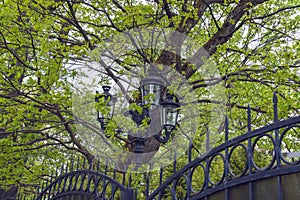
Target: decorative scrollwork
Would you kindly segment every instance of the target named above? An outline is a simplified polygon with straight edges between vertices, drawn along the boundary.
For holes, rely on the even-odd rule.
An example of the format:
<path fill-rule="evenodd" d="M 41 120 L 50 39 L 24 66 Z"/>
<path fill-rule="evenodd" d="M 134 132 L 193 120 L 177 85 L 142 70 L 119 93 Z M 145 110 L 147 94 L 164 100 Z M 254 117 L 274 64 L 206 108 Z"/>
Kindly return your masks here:
<path fill-rule="evenodd" d="M 255 170 L 262 171 L 267 170 L 273 167 L 276 158 L 275 157 L 275 141 L 273 137 L 270 135 L 265 133 L 261 135 L 255 138 L 255 139 L 252 146 L 252 155 L 253 165 L 255 169 Z"/>
<path fill-rule="evenodd" d="M 229 172 L 232 178 L 237 178 L 243 176 L 247 173 L 248 168 L 247 151 L 247 147 L 243 144 L 238 144 L 234 146 L 233 146 L 230 151 L 229 154 Z"/>
<path fill-rule="evenodd" d="M 79 196 L 95 199 L 131 199 L 133 194 L 131 189 L 126 188 L 115 180 L 103 174 L 92 171 L 86 170 L 77 170 L 79 171 L 70 172 L 65 174 L 61 176 L 50 184 L 40 195 L 37 199 L 40 200 L 45 199 L 49 200 L 50 199 L 59 199 L 65 197 L 81 197 Z"/>
<path fill-rule="evenodd" d="M 229 187 L 233 187 L 243 183 L 251 182 L 265 178 L 287 174 L 291 173 L 300 172 L 300 141 L 300 116 L 285 120 L 277 121 L 272 124 L 256 130 L 250 131 L 245 134 L 226 142 L 210 151 L 206 154 L 195 159 L 178 171 L 157 188 L 153 193 L 149 195 L 148 200 L 158 199 L 162 199 L 162 193 L 166 188 L 170 189 L 169 199 L 176 199 L 175 194 L 177 192 L 170 188 L 176 188 L 178 182 L 182 177 L 186 177 L 187 189 L 188 193 L 183 199 L 187 198 L 192 199 L 201 199 Z"/>

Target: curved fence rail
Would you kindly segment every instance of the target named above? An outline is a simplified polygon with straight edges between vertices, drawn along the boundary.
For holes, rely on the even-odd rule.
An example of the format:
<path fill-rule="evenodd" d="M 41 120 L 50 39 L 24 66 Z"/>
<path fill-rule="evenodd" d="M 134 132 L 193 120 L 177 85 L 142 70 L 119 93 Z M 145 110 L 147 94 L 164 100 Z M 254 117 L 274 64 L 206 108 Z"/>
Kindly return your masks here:
<path fill-rule="evenodd" d="M 96 200 L 110 199 L 133 200 L 133 190 L 126 188 L 121 184 L 115 180 L 103 174 L 96 172 L 88 170 L 78 170 L 76 171 L 70 172 L 60 176 L 48 186 L 44 189 L 38 197 L 37 200 L 50 199 L 91 199 Z"/>
<path fill-rule="evenodd" d="M 261 186 L 270 188 L 267 192 L 271 199 L 289 199 L 286 197 L 291 196 L 295 199 L 300 198 L 300 187 L 298 194 L 289 194 L 289 192 L 295 191 L 295 187 L 298 187 L 300 176 L 293 183 L 287 184 L 284 178 L 289 174 L 300 174 L 300 117 L 291 118 L 283 121 L 278 121 L 277 112 L 277 99 L 274 94 L 274 123 L 256 130 L 251 131 L 251 125 L 250 108 L 248 108 L 248 133 L 228 141 L 228 119 L 225 120 L 225 143 L 213 149 L 206 154 L 194 160 L 174 174 L 149 195 L 147 199 L 151 200 L 170 199 L 214 199 L 212 195 L 216 195 L 215 199 L 267 199 L 259 195 L 265 195 L 267 193 L 261 194 L 257 180 L 266 180 Z"/>

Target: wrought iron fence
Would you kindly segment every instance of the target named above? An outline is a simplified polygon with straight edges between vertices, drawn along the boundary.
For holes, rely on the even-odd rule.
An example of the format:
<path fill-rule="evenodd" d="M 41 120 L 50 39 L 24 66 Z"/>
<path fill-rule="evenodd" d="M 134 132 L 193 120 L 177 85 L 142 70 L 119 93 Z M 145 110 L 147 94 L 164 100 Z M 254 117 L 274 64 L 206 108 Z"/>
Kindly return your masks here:
<path fill-rule="evenodd" d="M 274 110 L 274 122 L 271 124 L 259 129 L 251 130 L 251 110 L 248 106 L 248 130 L 245 134 L 229 140 L 229 123 L 227 117 L 225 120 L 225 142 L 206 153 L 192 160 L 192 144 L 189 149 L 185 166 L 180 167 L 175 159 L 173 165 L 169 166 L 169 170 L 162 168 L 158 171 L 144 173 L 143 179 L 138 184 L 138 189 L 136 185 L 131 183 L 134 181 L 134 175 L 131 171 L 123 172 L 119 172 L 115 169 L 107 169 L 107 160 L 98 160 L 96 164 L 92 165 L 92 161 L 87 162 L 84 160 L 71 161 L 71 164 L 65 164 L 55 175 L 51 175 L 52 179 L 47 182 L 39 191 L 40 195 L 34 199 L 139 199 L 155 200 L 164 199 L 180 200 L 183 199 L 213 199 L 213 195 L 217 195 L 215 199 L 247 199 L 251 200 L 256 199 L 267 199 L 259 194 L 256 181 L 272 179 L 266 182 L 267 186 L 268 192 L 273 191 L 270 199 L 294 199 L 295 194 L 287 194 L 297 187 L 297 180 L 291 183 L 293 188 L 287 188 L 285 177 L 289 174 L 300 174 L 300 116 L 280 121 L 278 119 L 277 97 L 275 93 L 273 100 Z M 166 172 L 172 171 L 171 176 Z M 72 167 L 74 162 L 77 167 Z"/>
<path fill-rule="evenodd" d="M 133 190 L 125 187 L 121 184 L 112 178 L 100 173 L 89 170 L 78 170 L 76 171 L 67 173 L 61 176 L 44 189 L 37 199 L 39 200 L 48 199 L 93 199 L 97 200 L 110 199 L 133 200 Z"/>
<path fill-rule="evenodd" d="M 273 100 L 274 106 L 274 123 L 256 130 L 251 130 L 251 118 L 250 107 L 248 107 L 248 132 L 228 141 L 229 127 L 228 119 L 225 120 L 225 143 L 213 149 L 204 155 L 194 160 L 173 175 L 146 198 L 150 200 L 169 199 L 207 199 L 213 195 L 219 193 L 218 199 L 261 199 L 257 188 L 254 189 L 254 184 L 257 180 L 261 180 L 273 177 L 273 179 L 266 184 L 274 184 L 269 192 L 263 199 L 279 199 L 290 199 L 289 196 L 293 199 L 299 198 L 300 194 L 289 194 L 287 187 L 283 185 L 282 180 L 285 175 L 300 172 L 300 162 L 299 158 L 300 144 L 300 117 L 296 117 L 281 121 L 278 120 L 277 101 L 276 93 Z M 243 194 L 237 194 L 237 189 L 240 189 Z M 239 184 L 244 187 L 238 188 Z M 294 187 L 300 187 L 296 185 L 291 185 Z"/>

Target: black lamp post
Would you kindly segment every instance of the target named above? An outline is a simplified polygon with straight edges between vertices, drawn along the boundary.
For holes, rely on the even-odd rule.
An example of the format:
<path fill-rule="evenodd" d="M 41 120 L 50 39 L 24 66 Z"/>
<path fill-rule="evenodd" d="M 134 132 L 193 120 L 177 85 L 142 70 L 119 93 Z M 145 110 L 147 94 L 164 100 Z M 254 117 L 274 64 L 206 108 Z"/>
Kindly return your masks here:
<path fill-rule="evenodd" d="M 164 99 L 163 96 L 163 80 L 156 76 L 153 71 L 150 71 L 148 76 L 140 82 L 141 86 L 142 100 L 143 113 L 141 114 L 136 111 L 129 111 L 131 118 L 135 121 L 137 125 L 141 125 L 143 119 L 149 117 L 149 110 L 155 108 L 152 106 L 161 106 L 161 120 L 164 131 L 158 134 L 154 135 L 155 139 L 162 143 L 166 143 L 169 139 L 172 132 L 176 127 L 180 105 L 178 99 L 172 94 L 168 93 Z M 112 119 L 115 100 L 109 92 L 110 88 L 109 86 L 103 86 L 103 93 L 100 95 L 97 91 L 95 101 L 98 102 L 101 100 L 103 101 L 106 108 L 100 108 L 101 103 L 97 109 L 97 120 L 100 122 L 101 128 L 104 131 L 108 122 Z M 140 137 L 128 135 L 128 138 L 135 143 L 135 148 L 134 152 L 139 153 L 143 153 L 142 148 L 143 143 L 147 142 L 147 138 Z"/>

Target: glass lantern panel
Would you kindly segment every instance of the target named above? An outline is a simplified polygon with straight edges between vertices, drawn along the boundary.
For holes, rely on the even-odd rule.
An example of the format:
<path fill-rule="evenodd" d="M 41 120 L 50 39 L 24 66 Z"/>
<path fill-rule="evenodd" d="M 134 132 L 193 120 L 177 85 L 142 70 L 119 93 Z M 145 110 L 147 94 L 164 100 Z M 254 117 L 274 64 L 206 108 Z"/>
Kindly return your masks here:
<path fill-rule="evenodd" d="M 147 84 L 143 86 L 143 94 L 142 92 L 143 99 L 143 103 L 144 105 L 148 104 L 155 105 L 159 105 L 160 98 L 161 92 L 161 85 L 155 84 Z"/>
<path fill-rule="evenodd" d="M 100 102 L 103 102 L 103 106 L 100 107 L 98 113 L 98 118 L 101 119 L 111 119 L 112 115 L 113 117 L 114 108 L 114 104 L 113 99 L 110 99 L 113 97 L 109 97 L 107 98 L 100 98 Z"/>
<path fill-rule="evenodd" d="M 177 117 L 178 113 L 177 108 L 168 107 L 164 107 L 166 108 L 163 108 L 162 116 L 162 120 L 163 126 L 168 126 L 175 127 L 177 121 Z"/>

